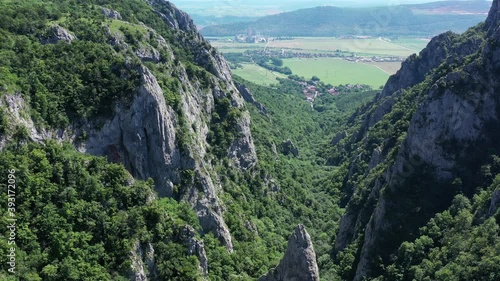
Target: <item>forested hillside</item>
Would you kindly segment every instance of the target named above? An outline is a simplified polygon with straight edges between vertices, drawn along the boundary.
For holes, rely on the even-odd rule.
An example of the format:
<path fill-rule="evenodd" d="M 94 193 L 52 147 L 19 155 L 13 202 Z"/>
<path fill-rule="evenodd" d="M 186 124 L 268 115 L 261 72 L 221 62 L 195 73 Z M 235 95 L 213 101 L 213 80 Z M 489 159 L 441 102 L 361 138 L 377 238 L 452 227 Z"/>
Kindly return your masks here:
<path fill-rule="evenodd" d="M 200 32 L 206 36 L 234 36 L 240 34 L 247 34 L 249 30 L 263 36 L 315 36 L 319 37 L 326 36 L 370 36 L 374 37 L 383 36 L 433 36 L 449 30 L 456 32 L 461 32 L 485 19 L 483 14 L 455 14 L 451 13 L 437 14 L 414 13 L 412 6 L 398 5 L 391 5 L 387 7 L 365 8 L 345 8 L 326 6 L 305 9 L 262 17 L 254 21 L 225 24 L 204 27 Z M 484 4 L 479 4 L 483 7 L 488 4 Z"/>
<path fill-rule="evenodd" d="M 500 2 L 495 0 L 487 20 L 462 34 L 448 32 L 435 37 L 420 54 L 411 56 L 381 90 L 337 84 L 335 93 L 319 93 L 312 103 L 305 100 L 303 88 L 315 84 L 320 91 L 324 84 L 318 79 L 279 79 L 271 86 L 260 86 L 233 76 L 224 58 L 198 33 L 191 18 L 166 0 L 114 0 L 14 1 L 0 0 L 0 185 L 1 189 L 0 280 L 289 280 L 296 278 L 311 280 L 499 280 L 500 267 L 500 188 L 499 106 Z"/>
<path fill-rule="evenodd" d="M 296 82 L 284 81 L 276 88 L 264 88 L 242 81 L 262 102 L 269 112 L 264 116 L 252 106 L 245 104 L 234 84 L 225 61 L 197 32 L 190 18 L 167 2 L 159 1 L 2 1 L 1 30 L 1 129 L 0 133 L 2 177 L 9 178 L 8 171 L 15 171 L 17 190 L 16 274 L 8 272 L 8 231 L 2 233 L 2 280 L 255 280 L 277 264 L 284 253 L 289 235 L 298 223 L 305 223 L 318 253 L 320 270 L 327 280 L 336 276 L 331 257 L 332 241 L 342 210 L 338 208 L 338 188 L 325 180 L 334 168 L 325 166 L 326 160 L 318 153 L 334 133 L 335 127 L 359 105 L 373 97 L 373 93 L 360 93 L 319 102 L 322 111 L 314 110 L 301 96 L 301 88 Z M 289 138 L 300 152 L 297 157 L 290 156 L 283 145 Z M 2 224 L 7 225 L 7 212 L 3 212 Z M 256 121 L 250 125 L 249 109 Z"/>
<path fill-rule="evenodd" d="M 342 271 L 341 276 L 347 280 L 360 280 L 376 278 L 380 280 L 496 280 L 500 271 L 495 261 L 499 258 L 498 198 L 497 175 L 499 148 L 497 143 L 499 128 L 499 86 L 497 74 L 499 70 L 499 2 L 495 0 L 487 20 L 460 35 L 449 32 L 435 37 L 421 53 L 408 58 L 398 73 L 390 78 L 381 94 L 349 121 L 351 127 L 346 134 L 338 138 L 331 150 L 331 164 L 341 164 L 342 187 L 348 203 L 337 234 L 334 253 Z"/>

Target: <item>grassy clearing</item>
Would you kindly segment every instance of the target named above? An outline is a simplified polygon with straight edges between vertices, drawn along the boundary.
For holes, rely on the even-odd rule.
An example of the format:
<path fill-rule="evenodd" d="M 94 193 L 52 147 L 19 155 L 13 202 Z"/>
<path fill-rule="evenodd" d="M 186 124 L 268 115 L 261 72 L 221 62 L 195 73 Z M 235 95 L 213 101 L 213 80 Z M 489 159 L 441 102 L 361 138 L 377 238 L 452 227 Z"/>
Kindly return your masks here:
<path fill-rule="evenodd" d="M 331 85 L 348 84 L 366 84 L 372 86 L 373 88 L 377 88 L 385 84 L 389 76 L 389 74 L 373 65 L 349 62 L 344 60 L 332 58 L 324 58 L 322 59 L 283 59 L 284 65 L 290 67 L 293 73 L 308 78 L 315 76 L 319 77 L 323 82 L 333 84 Z"/>
<path fill-rule="evenodd" d="M 125 28 L 129 30 L 130 32 L 135 33 L 139 33 L 146 36 L 147 32 L 146 30 L 143 26 L 139 25 L 133 24 L 119 20 L 112 20 L 110 24 L 109 25 L 111 31 L 117 33 L 115 32 L 120 32 L 121 34 L 120 28 Z"/>
<path fill-rule="evenodd" d="M 232 70 L 233 74 L 237 75 L 249 81 L 259 85 L 268 85 L 272 84 L 277 83 L 276 77 L 285 78 L 287 76 L 274 72 L 270 71 L 264 68 L 254 64 L 242 64 L 244 67 Z"/>

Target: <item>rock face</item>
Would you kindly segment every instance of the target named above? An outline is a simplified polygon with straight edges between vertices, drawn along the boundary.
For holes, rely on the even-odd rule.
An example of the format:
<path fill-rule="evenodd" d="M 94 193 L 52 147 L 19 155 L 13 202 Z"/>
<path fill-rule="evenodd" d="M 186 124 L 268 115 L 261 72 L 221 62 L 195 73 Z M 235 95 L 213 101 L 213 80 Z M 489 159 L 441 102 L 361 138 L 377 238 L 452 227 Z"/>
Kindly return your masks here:
<path fill-rule="evenodd" d="M 136 56 L 142 60 L 140 61 L 149 61 L 157 63 L 161 60 L 160 53 L 156 49 L 148 44 L 142 43 L 140 43 L 140 45 L 136 52 Z"/>
<path fill-rule="evenodd" d="M 209 131 L 212 113 L 215 109 L 215 99 L 229 98 L 233 107 L 238 107 L 243 113 L 235 128 L 237 137 L 227 149 L 227 155 L 233 162 L 235 167 L 244 170 L 249 169 L 256 164 L 257 158 L 250 130 L 250 116 L 244 109 L 243 99 L 233 83 L 229 67 L 220 54 L 201 37 L 190 17 L 167 1 L 151 0 L 150 4 L 155 13 L 160 15 L 170 27 L 176 29 L 175 34 L 186 48 L 194 54 L 194 63 L 212 73 L 202 87 L 201 77 L 188 75 L 184 64 L 178 60 L 166 40 L 150 28 L 142 24 L 143 28 L 147 30 L 147 41 L 140 42 L 141 46 L 136 52 L 128 52 L 143 61 L 158 62 L 162 53 L 161 61 L 166 65 L 169 73 L 161 73 L 180 84 L 176 93 L 181 99 L 175 110 L 165 99 L 163 90 L 152 71 L 143 65 L 138 70 L 141 77 L 141 82 L 130 103 L 115 103 L 111 118 L 104 120 L 90 120 L 84 124 L 59 130 L 41 129 L 36 128 L 31 120 L 19 112 L 30 110 L 20 95 L 6 95 L 4 100 L 13 116 L 14 124 L 21 124 L 28 129 L 29 138 L 35 141 L 43 141 L 49 139 L 72 142 L 81 152 L 105 156 L 111 161 L 123 164 L 136 179 L 146 180 L 151 177 L 155 183 L 155 189 L 161 197 L 172 197 L 189 203 L 197 214 L 202 228 L 202 234 L 211 232 L 232 252 L 232 238 L 223 218 L 224 207 L 218 196 L 218 192 L 223 192 L 222 187 L 215 180 L 217 176 L 211 163 L 213 156 L 208 154 L 207 138 Z M 46 43 L 54 43 L 61 40 L 70 42 L 76 38 L 70 32 L 57 25 L 51 28 Z M 121 39 L 108 32 L 110 45 L 125 50 L 131 50 Z M 115 19 L 120 17 L 118 13 L 107 9 L 101 9 L 105 15 Z M 6 143 L 8 137 L 0 136 L 0 147 Z M 85 139 L 77 138 L 83 132 L 87 135 Z M 156 40 L 155 49 L 148 44 Z"/>
<path fill-rule="evenodd" d="M 205 123 L 201 123 L 203 112 L 200 98 L 192 95 L 197 90 L 191 89 L 183 95 L 182 103 L 184 108 L 185 118 L 191 123 L 190 128 L 194 137 L 190 145 L 181 150 L 178 144 L 179 140 L 177 134 L 177 117 L 173 109 L 166 105 L 161 88 L 152 74 L 147 68 L 142 67 L 142 85 L 130 107 L 117 107 L 113 118 L 105 123 L 101 129 L 91 131 L 87 140 L 80 151 L 98 155 L 106 155 L 110 161 L 122 163 L 136 178 L 145 180 L 150 177 L 155 180 L 155 188 L 160 196 L 172 197 L 176 195 L 190 203 L 196 211 L 205 232 L 213 232 L 232 252 L 232 244 L 231 237 L 222 217 L 223 210 L 217 196 L 217 190 L 209 174 L 210 166 L 202 161 L 206 152 L 205 141 L 209 126 Z M 195 181 L 201 183 L 199 187 L 193 186 L 185 187 L 183 194 L 174 194 L 174 184 L 181 184 L 181 176 L 180 172 L 186 170 L 194 171 Z M 240 149 L 246 149 L 238 156 L 254 155 L 255 151 L 249 151 L 248 145 Z M 247 143 L 251 142 L 251 136 L 245 135 Z M 194 128 L 199 128 L 199 132 L 194 132 Z"/>
<path fill-rule="evenodd" d="M 235 140 L 229 149 L 229 156 L 240 170 L 246 170 L 254 166 L 257 162 L 255 146 L 251 137 L 250 126 L 250 116 L 248 112 L 245 112 L 242 117 L 237 124 L 238 131 L 242 133 L 241 137 Z"/>
<path fill-rule="evenodd" d="M 118 105 L 113 118 L 100 129 L 91 131 L 88 139 L 83 146 L 83 151 L 99 155 L 107 155 L 110 160 L 123 163 L 135 177 L 142 179 L 153 178 L 160 196 L 177 197 L 189 203 L 198 215 L 203 232 L 213 232 L 228 249 L 232 251 L 231 236 L 222 216 L 224 209 L 217 195 L 223 188 L 215 184 L 212 178 L 213 168 L 207 160 L 207 145 L 206 141 L 210 125 L 211 114 L 214 110 L 214 99 L 229 97 L 234 107 L 244 107 L 243 100 L 233 83 L 227 63 L 208 44 L 197 32 L 196 28 L 189 16 L 167 1 L 148 1 L 153 8 L 171 28 L 178 30 L 181 34 L 191 34 L 194 40 L 182 40 L 188 49 L 195 50 L 195 59 L 199 65 L 205 65 L 215 77 L 211 82 L 211 89 L 202 89 L 197 77 L 189 77 L 184 67 L 175 65 L 175 58 L 172 51 L 163 38 L 148 28 L 149 33 L 158 43 L 158 48 L 163 48 L 166 58 L 161 58 L 171 65 L 172 73 L 182 86 L 179 90 L 181 97 L 180 107 L 182 117 L 166 104 L 162 90 L 153 74 L 146 68 L 142 67 L 142 84 L 131 106 Z M 253 167 L 257 161 L 255 149 L 251 135 L 249 114 L 244 111 L 237 125 L 238 136 L 228 149 L 228 155 L 237 168 L 244 170 Z M 143 61 L 159 62 L 159 51 L 145 43 L 135 53 Z M 183 178 L 183 171 L 188 171 L 192 178 Z M 185 125 L 181 129 L 178 118 L 182 118 Z M 190 137 L 181 142 L 179 134 Z M 173 187 L 181 185 L 181 189 L 176 191 Z"/>
<path fill-rule="evenodd" d="M 178 239 L 182 241 L 183 243 L 187 245 L 187 255 L 195 255 L 198 259 L 200 264 L 199 266 L 199 270 L 201 274 L 206 279 L 208 275 L 208 261 L 203 242 L 195 237 L 197 232 L 190 226 L 186 225 L 180 232 Z"/>
<path fill-rule="evenodd" d="M 344 130 L 343 132 L 340 132 L 336 134 L 332 140 L 331 139 L 330 145 L 334 146 L 338 144 L 341 140 L 347 136 L 347 134 Z"/>
<path fill-rule="evenodd" d="M 289 139 L 287 140 L 282 142 L 281 146 L 282 150 L 282 153 L 285 155 L 294 155 L 292 156 L 297 157 L 299 153 L 299 151 L 298 149 L 293 142 Z"/>
<path fill-rule="evenodd" d="M 498 23 L 499 25 L 500 21 L 500 1 L 496 0 L 494 0 L 492 4 L 492 6 L 488 15 L 488 17 L 485 22 L 486 26 L 489 31 L 489 34 L 491 34 L 499 29 Z"/>
<path fill-rule="evenodd" d="M 172 182 L 179 182 L 179 177 L 175 169 L 181 166 L 181 155 L 176 143 L 176 127 L 177 119 L 173 110 L 166 105 L 162 91 L 155 78 L 147 68 L 142 67 L 142 84 L 131 106 L 127 108 L 117 107 L 113 118 L 107 122 L 100 130 L 91 132 L 85 144 L 83 151 L 95 155 L 107 155 L 110 161 L 123 163 L 135 178 L 141 179 L 154 178 L 155 186 L 160 196 L 173 197 Z"/>
<path fill-rule="evenodd" d="M 275 268 L 270 270 L 267 274 L 257 279 L 260 281 L 319 281 L 319 272 L 316 260 L 316 255 L 309 235 L 303 225 L 299 225 L 290 237 L 288 241 L 287 249 L 283 259 L 281 260 L 279 265 Z"/>
<path fill-rule="evenodd" d="M 237 85 L 237 87 L 242 96 L 245 101 L 257 107 L 258 110 L 259 108 L 260 113 L 264 115 L 267 115 L 267 110 L 264 105 L 255 100 L 254 96 L 253 95 L 245 85 Z"/>
<path fill-rule="evenodd" d="M 54 44 L 60 41 L 63 41 L 69 43 L 77 38 L 76 37 L 76 36 L 70 33 L 69 31 L 58 25 L 54 25 L 48 29 L 47 33 L 41 41 L 42 44 Z"/>
<path fill-rule="evenodd" d="M 367 145 L 368 131 L 391 113 L 405 91 L 420 83 L 424 84 L 415 100 L 409 100 L 416 108 L 410 119 L 404 139 L 397 148 L 386 139 L 375 147 L 366 148 L 366 156 L 354 154 L 350 167 L 355 167 L 360 162 L 368 163 L 368 170 L 358 172 L 367 175 L 381 163 L 385 163 L 387 167 L 380 176 L 376 176 L 361 188 L 354 187 L 354 193 L 341 220 L 335 246 L 336 251 L 341 251 L 348 245 L 359 240 L 359 261 L 353 265 L 356 269 L 353 280 L 376 277 L 379 272 L 375 269 L 376 257 L 380 257 L 383 262 L 388 261 L 402 241 L 411 239 L 433 214 L 443 211 L 450 204 L 455 192 L 450 186 L 454 178 L 462 177 L 463 171 L 475 169 L 473 162 L 479 162 L 484 154 L 480 147 L 497 147 L 494 135 L 500 125 L 499 99 L 497 94 L 500 90 L 500 79 L 494 74 L 500 71 L 499 24 L 499 1 L 495 0 L 485 25 L 462 35 L 447 33 L 435 37 L 419 55 L 409 57 L 398 73 L 390 78 L 383 91 L 375 100 L 372 107 L 362 116 L 364 123 L 359 131 L 354 133 L 350 141 L 362 146 Z M 472 194 L 477 185 L 472 180 L 461 187 L 465 194 Z M 406 198 L 410 198 L 415 205 L 412 209 L 400 204 Z M 490 209 L 495 209 L 498 204 L 496 191 L 493 196 Z M 352 168 L 344 182 L 348 182 L 354 173 Z M 460 65 L 460 69 L 446 68 L 447 65 Z M 397 153 L 391 156 L 386 153 L 395 148 Z M 472 60 L 464 60 L 468 56 L 475 56 Z"/>
<path fill-rule="evenodd" d="M 142 244 L 138 241 L 136 241 L 129 255 L 132 263 L 131 268 L 130 281 L 141 281 L 156 280 L 156 267 L 154 257 L 154 251 L 153 246 L 149 243 L 145 245 Z"/>
<path fill-rule="evenodd" d="M 120 13 L 116 11 L 103 7 L 101 9 L 102 12 L 107 18 L 121 20 L 122 18 Z"/>
<path fill-rule="evenodd" d="M 162 5 L 162 9 L 156 9 L 155 12 L 159 14 L 162 18 L 170 27 L 174 29 L 178 29 L 187 32 L 191 32 L 197 29 L 194 23 L 188 14 L 176 8 L 175 5 L 167 1 L 157 0 L 147 0 L 148 3 L 155 8 L 160 1 Z"/>
<path fill-rule="evenodd" d="M 489 216 L 493 216 L 500 208 L 500 189 L 496 189 L 493 193 L 487 215 Z"/>

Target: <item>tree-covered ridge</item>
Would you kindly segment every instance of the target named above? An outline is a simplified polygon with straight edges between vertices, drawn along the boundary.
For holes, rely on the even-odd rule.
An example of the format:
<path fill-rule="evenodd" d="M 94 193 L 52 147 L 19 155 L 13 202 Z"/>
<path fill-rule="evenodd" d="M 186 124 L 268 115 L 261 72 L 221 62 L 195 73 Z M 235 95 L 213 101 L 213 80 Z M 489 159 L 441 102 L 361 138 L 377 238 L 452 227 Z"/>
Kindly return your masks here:
<path fill-rule="evenodd" d="M 201 82 L 210 80 L 205 73 L 214 69 L 210 62 L 199 50 L 212 48 L 203 42 L 188 42 L 197 36 L 193 31 L 176 29 L 169 26 L 153 8 L 161 11 L 170 7 L 164 1 L 153 1 L 150 6 L 144 1 L 47 1 L 1 1 L 0 32 L 2 39 L 0 46 L 0 87 L 2 93 L 20 93 L 30 103 L 32 119 L 39 125 L 63 128 L 76 121 L 85 121 L 97 117 L 109 117 L 114 105 L 118 103 L 128 104 L 140 83 L 139 68 L 140 62 L 135 54 L 140 48 L 149 50 L 149 46 L 158 47 L 158 37 L 162 36 L 177 59 L 187 65 L 188 70 L 199 68 Z M 53 38 L 61 26 L 69 34 L 65 35 L 73 40 L 58 40 Z M 103 12 L 104 7 L 120 13 L 120 19 L 107 18 Z M 165 63 L 170 54 L 163 48 L 159 48 L 159 63 Z M 175 81 L 164 82 L 165 92 L 175 92 Z M 154 73 L 161 73 L 162 66 L 152 66 Z M 167 64 L 168 69 L 174 67 Z"/>
<path fill-rule="evenodd" d="M 189 225 L 199 228 L 196 217 L 190 207 L 170 199 L 156 200 L 152 182 L 135 181 L 121 165 L 108 163 L 104 158 L 82 155 L 69 145 L 60 145 L 49 141 L 46 145 L 31 144 L 5 149 L 0 153 L 1 178 L 7 179 L 8 170 L 14 170 L 16 179 L 16 248 L 16 275 L 8 275 L 7 270 L 7 252 L 10 247 L 5 239 L 1 239 L 2 263 L 1 280 L 129 280 L 131 274 L 131 253 L 136 243 L 143 245 L 152 244 L 156 250 L 154 256 L 158 278 L 165 280 L 194 280 L 198 274 L 198 261 L 195 256 L 187 256 L 187 243 L 180 238 L 180 233 L 184 226 Z M 7 225 L 7 214 L 4 203 L 2 207 L 2 225 Z M 0 197 L 7 203 L 7 194 L 3 191 Z M 2 190 L 6 190 L 6 185 L 2 182 Z M 2 230 L 2 236 L 6 237 L 7 233 Z"/>
<path fill-rule="evenodd" d="M 466 280 L 476 272 L 476 265 L 459 263 L 465 269 L 461 274 L 452 268 L 455 257 L 440 260 L 440 265 L 433 256 L 434 267 L 425 272 L 413 273 L 409 266 L 402 268 L 399 248 L 404 241 L 413 241 L 426 232 L 419 233 L 419 228 L 425 226 L 431 218 L 449 208 L 455 195 L 461 194 L 470 199 L 482 189 L 486 189 L 493 183 L 493 175 L 498 173 L 495 162 L 500 151 L 498 144 L 498 83 L 495 74 L 499 70 L 496 64 L 498 48 L 498 33 L 493 34 L 497 25 L 480 24 L 462 34 L 445 33 L 433 39 L 427 48 L 418 55 L 412 56 L 405 61 L 401 70 L 389 80 L 381 94 L 376 97 L 372 103 L 362 108 L 347 121 L 351 128 L 332 140 L 330 163 L 342 165 L 337 176 L 342 179 L 342 186 L 345 198 L 342 205 L 347 204 L 346 211 L 340 225 L 335 247 L 336 262 L 341 265 L 341 277 L 346 280 L 360 280 L 388 276 L 389 266 L 397 260 L 396 265 L 390 268 L 393 280 L 458 280 Z M 486 266 L 482 270 L 486 280 L 497 280 L 494 268 Z M 483 252 L 495 260 L 500 253 L 489 243 Z M 455 241 L 463 240 L 463 245 L 471 245 L 466 236 L 454 236 Z M 432 270 L 444 272 L 442 277 L 429 277 Z M 439 240 L 434 240 L 433 248 L 444 247 Z M 481 228 L 476 221 L 470 228 Z M 498 227 L 489 223 L 483 227 Z M 499 13 L 495 7 L 490 14 Z M 478 252 L 469 252 L 473 257 Z M 471 213 L 480 212 L 475 208 Z"/>
<path fill-rule="evenodd" d="M 241 22 L 204 27 L 201 31 L 204 36 L 234 36 L 240 34 L 246 34 L 248 29 L 265 36 L 357 36 L 432 36 L 450 30 L 461 32 L 485 19 L 484 15 L 471 14 L 467 15 L 443 14 L 435 15 L 414 13 L 412 8 L 404 5 L 390 5 L 386 7 L 354 8 L 345 8 L 326 6 L 304 9 L 267 16 L 248 22 Z"/>

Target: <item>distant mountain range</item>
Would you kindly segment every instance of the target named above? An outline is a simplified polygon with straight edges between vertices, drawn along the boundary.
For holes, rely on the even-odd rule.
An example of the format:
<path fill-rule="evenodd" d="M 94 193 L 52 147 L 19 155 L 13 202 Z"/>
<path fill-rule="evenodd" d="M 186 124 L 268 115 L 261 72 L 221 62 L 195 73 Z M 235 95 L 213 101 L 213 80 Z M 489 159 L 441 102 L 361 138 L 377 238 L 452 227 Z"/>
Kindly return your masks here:
<path fill-rule="evenodd" d="M 464 32 L 467 28 L 484 20 L 491 5 L 490 1 L 443 1 L 423 4 L 403 5 L 363 8 L 345 8 L 326 6 L 304 9 L 259 18 L 253 21 L 239 22 L 202 27 L 201 33 L 206 36 L 232 36 L 238 34 L 256 33 L 266 36 L 339 36 L 352 35 L 375 36 L 401 36 L 405 35 L 424 36 L 432 36 L 445 31 Z"/>
<path fill-rule="evenodd" d="M 258 19 L 258 17 L 253 17 L 231 16 L 224 16 L 220 17 L 214 16 L 209 16 L 193 14 L 191 17 L 195 23 L 198 28 L 200 29 L 204 27 L 209 26 L 225 24 L 230 24 L 240 22 L 249 22 L 254 21 Z"/>

